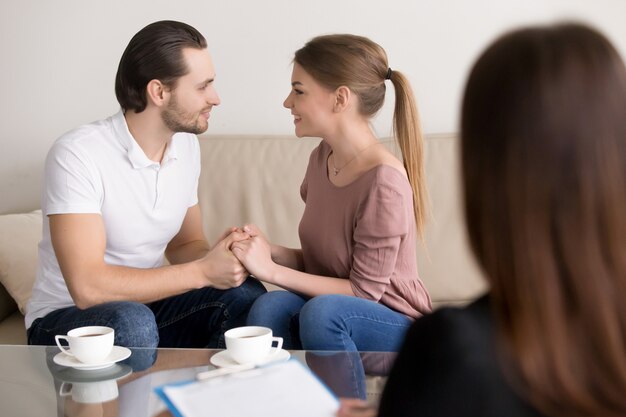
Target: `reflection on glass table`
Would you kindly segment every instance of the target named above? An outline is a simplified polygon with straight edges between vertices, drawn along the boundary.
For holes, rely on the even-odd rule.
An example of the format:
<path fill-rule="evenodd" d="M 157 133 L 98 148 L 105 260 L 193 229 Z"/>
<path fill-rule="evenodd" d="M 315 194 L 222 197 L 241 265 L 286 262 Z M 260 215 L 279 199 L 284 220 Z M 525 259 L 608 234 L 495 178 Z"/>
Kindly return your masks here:
<path fill-rule="evenodd" d="M 12 346 L 0 345 L 0 412 L 1 416 L 22 417 L 58 416 L 77 417 L 113 416 L 118 417 L 162 417 L 170 415 L 165 405 L 154 393 L 154 387 L 177 381 L 193 380 L 197 374 L 215 368 L 211 363 L 211 358 L 222 351 L 201 349 L 133 349 L 130 357 L 107 368 L 89 371 L 60 366 L 52 360 L 59 351 L 57 347 L 23 346 Z M 388 373 L 395 358 L 395 353 L 369 352 L 354 353 L 336 352 L 290 351 L 290 356 L 305 365 L 324 382 L 337 397 L 353 397 L 367 399 L 373 402 L 378 400 Z"/>

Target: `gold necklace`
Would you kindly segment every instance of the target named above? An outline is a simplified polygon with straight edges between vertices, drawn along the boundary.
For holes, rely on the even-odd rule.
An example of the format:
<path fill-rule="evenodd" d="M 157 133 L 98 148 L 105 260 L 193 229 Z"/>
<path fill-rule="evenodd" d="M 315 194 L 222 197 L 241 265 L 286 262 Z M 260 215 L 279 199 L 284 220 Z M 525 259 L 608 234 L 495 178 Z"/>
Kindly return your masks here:
<path fill-rule="evenodd" d="M 337 176 L 340 172 L 342 170 L 352 162 L 361 154 L 366 150 L 376 145 L 380 144 L 380 142 L 376 142 L 367 146 L 361 150 L 353 157 L 341 167 L 339 168 L 336 167 L 335 162 L 334 153 L 330 152 L 333 154 L 332 165 L 333 172 L 334 176 Z"/>

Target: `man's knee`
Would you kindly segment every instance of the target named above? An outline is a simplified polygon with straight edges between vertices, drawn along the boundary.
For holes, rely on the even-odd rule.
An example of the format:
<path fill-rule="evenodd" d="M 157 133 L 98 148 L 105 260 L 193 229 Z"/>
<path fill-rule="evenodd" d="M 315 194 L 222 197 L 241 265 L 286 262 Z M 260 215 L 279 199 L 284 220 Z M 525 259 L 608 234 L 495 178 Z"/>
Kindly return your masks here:
<path fill-rule="evenodd" d="M 252 277 L 248 277 L 248 279 L 239 287 L 242 291 L 241 297 L 245 299 L 250 305 L 258 298 L 263 294 L 267 293 L 267 290 L 263 284 L 257 279 Z"/>
<path fill-rule="evenodd" d="M 115 344 L 120 346 L 131 347 L 157 347 L 159 340 L 158 330 L 154 314 L 150 308 L 143 304 L 135 302 L 115 302 L 110 304 L 109 322 L 108 326 L 115 328 Z"/>
<path fill-rule="evenodd" d="M 261 282 L 254 278 L 249 277 L 241 286 L 229 289 L 222 293 L 221 297 L 223 302 L 227 305 L 229 309 L 248 311 L 257 298 L 268 292 Z"/>

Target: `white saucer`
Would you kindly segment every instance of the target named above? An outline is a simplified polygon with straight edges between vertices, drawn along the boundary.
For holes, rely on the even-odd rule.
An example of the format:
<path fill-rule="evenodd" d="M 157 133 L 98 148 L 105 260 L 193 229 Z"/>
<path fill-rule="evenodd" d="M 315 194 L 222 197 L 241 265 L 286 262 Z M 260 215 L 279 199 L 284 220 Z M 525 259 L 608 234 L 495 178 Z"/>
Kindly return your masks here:
<path fill-rule="evenodd" d="M 129 348 L 117 346 L 113 346 L 111 353 L 103 360 L 101 362 L 92 364 L 86 364 L 79 361 L 75 358 L 64 353 L 63 351 L 54 356 L 53 360 L 56 364 L 82 370 L 94 370 L 106 368 L 129 357 L 132 354 Z"/>
<path fill-rule="evenodd" d="M 237 367 L 242 365 L 231 358 L 229 353 L 227 350 L 223 350 L 214 355 L 210 359 L 210 363 L 219 368 L 223 367 L 228 368 Z M 276 351 L 276 348 L 271 348 L 270 355 L 264 359 L 256 363 L 256 365 L 261 365 L 288 360 L 291 356 L 289 352 L 283 349 L 282 349 L 277 353 L 273 356 L 269 356 Z"/>
<path fill-rule="evenodd" d="M 58 381 L 73 383 L 87 383 L 121 379 L 132 373 L 132 368 L 126 364 L 114 364 L 106 368 L 87 372 L 69 367 L 56 368 L 58 369 L 52 372 L 52 374 Z"/>

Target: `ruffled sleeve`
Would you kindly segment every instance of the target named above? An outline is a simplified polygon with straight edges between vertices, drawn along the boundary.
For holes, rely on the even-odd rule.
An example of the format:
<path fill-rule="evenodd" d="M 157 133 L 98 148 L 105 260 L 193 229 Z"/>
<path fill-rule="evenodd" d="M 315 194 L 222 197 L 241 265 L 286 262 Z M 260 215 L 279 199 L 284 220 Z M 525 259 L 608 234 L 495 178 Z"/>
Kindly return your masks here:
<path fill-rule="evenodd" d="M 353 291 L 357 296 L 378 302 L 386 291 L 395 268 L 401 242 L 407 237 L 410 223 L 407 218 L 407 212 L 402 195 L 390 186 L 382 184 L 374 184 L 373 188 L 358 210 L 354 235 L 355 242 L 352 267 L 350 275 Z"/>

